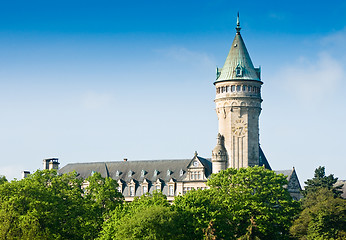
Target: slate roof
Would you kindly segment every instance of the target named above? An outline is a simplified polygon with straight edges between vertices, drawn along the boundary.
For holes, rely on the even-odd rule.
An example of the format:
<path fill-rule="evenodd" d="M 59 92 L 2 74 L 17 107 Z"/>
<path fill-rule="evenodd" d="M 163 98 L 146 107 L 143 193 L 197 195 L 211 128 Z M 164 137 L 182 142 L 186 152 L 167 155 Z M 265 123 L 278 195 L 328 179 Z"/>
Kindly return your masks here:
<path fill-rule="evenodd" d="M 264 166 L 266 169 L 271 170 L 272 170 L 269 164 L 269 163 L 266 158 L 264 153 L 261 148 L 260 146 L 259 148 L 259 153 L 260 155 L 259 160 L 259 164 L 260 166 Z"/>
<path fill-rule="evenodd" d="M 231 48 L 229 52 L 223 67 L 224 68 L 218 69 L 218 76 L 216 82 L 231 80 L 255 80 L 260 81 L 260 68 L 254 68 L 253 64 L 244 42 L 240 33 L 239 17 L 238 16 L 237 28 L 237 32 L 235 37 L 232 43 Z M 242 75 L 237 75 L 236 70 L 237 66 L 242 69 Z"/>
<path fill-rule="evenodd" d="M 89 163 L 74 163 L 68 164 L 59 170 L 60 174 L 76 171 L 79 177 L 84 178 L 91 176 L 92 172 L 99 172 L 104 177 L 110 177 L 116 180 L 121 180 L 125 182 L 129 182 L 132 179 L 142 183 L 144 179 L 154 182 L 158 179 L 168 182 L 171 178 L 177 181 L 182 181 L 186 177 L 187 169 L 190 163 L 193 159 L 173 160 L 156 160 L 128 161 L 95 162 Z M 207 159 L 197 156 L 198 160 L 204 165 L 207 178 L 212 172 L 212 167 L 210 159 Z"/>
<path fill-rule="evenodd" d="M 287 176 L 287 178 L 288 182 L 290 178 L 292 173 L 292 170 L 275 170 L 273 171 L 277 174 L 282 174 L 286 176 Z"/>

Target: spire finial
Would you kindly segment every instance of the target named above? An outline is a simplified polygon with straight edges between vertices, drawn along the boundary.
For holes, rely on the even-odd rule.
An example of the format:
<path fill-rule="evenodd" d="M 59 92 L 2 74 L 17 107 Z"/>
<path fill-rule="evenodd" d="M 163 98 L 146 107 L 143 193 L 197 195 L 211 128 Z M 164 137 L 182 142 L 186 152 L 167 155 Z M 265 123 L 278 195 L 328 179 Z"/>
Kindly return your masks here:
<path fill-rule="evenodd" d="M 239 16 L 239 12 L 238 11 L 237 18 L 237 27 L 235 28 L 238 35 L 239 34 L 240 34 L 241 27 L 240 26 Z"/>

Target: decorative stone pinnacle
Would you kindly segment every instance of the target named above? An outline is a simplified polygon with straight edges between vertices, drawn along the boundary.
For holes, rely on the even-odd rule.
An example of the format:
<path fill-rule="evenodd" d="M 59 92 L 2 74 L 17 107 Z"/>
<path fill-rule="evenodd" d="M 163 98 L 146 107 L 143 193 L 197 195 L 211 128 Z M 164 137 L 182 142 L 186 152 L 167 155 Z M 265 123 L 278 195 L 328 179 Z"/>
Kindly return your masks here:
<path fill-rule="evenodd" d="M 223 136 L 219 133 L 218 132 L 217 141 L 218 146 L 219 145 L 223 145 L 223 140 L 224 140 Z"/>
<path fill-rule="evenodd" d="M 240 35 L 240 30 L 241 30 L 239 17 L 239 13 L 238 11 L 237 18 L 237 27 L 235 28 L 238 35 L 239 33 Z"/>

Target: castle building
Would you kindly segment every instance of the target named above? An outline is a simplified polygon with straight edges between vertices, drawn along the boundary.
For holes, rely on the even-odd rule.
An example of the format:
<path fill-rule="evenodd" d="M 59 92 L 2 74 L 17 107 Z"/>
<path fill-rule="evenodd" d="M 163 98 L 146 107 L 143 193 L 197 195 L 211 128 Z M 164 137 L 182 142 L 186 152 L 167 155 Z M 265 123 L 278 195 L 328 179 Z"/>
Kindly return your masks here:
<path fill-rule="evenodd" d="M 237 18 L 236 34 L 223 67 L 217 69 L 215 85 L 216 93 L 215 101 L 219 127 L 216 147 L 212 150 L 212 159 L 199 157 L 196 151 L 193 159 L 169 160 L 130 161 L 126 159 L 122 161 L 81 163 L 71 163 L 58 170 L 60 174 L 76 171 L 80 177 L 86 178 L 98 171 L 104 177 L 110 177 L 116 180 L 119 185 L 118 189 L 124 196 L 126 201 L 132 201 L 134 197 L 160 190 L 171 201 L 178 195 L 183 194 L 192 189 L 202 189 L 207 188 L 206 183 L 211 174 L 229 168 L 241 168 L 259 165 L 272 170 L 259 144 L 259 118 L 261 110 L 261 89 L 262 83 L 260 73 L 260 68 L 255 68 L 240 33 L 239 14 Z M 293 199 L 301 199 L 300 191 L 301 187 L 295 169 L 275 172 L 287 175 L 288 183 L 287 187 Z M 45 168 L 56 168 L 59 163 L 56 159 L 44 159 Z"/>

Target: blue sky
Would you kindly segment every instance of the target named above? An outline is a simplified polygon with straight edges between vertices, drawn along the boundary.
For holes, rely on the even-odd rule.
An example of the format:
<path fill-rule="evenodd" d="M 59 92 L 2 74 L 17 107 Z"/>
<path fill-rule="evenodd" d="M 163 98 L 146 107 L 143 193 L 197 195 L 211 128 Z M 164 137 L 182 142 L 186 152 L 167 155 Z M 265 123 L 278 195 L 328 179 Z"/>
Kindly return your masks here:
<path fill-rule="evenodd" d="M 62 166 L 71 162 L 108 161 L 126 158 L 130 160 L 154 159 L 192 158 L 195 150 L 203 157 L 209 157 L 216 143 L 217 123 L 213 100 L 215 92 L 213 84 L 216 66 L 222 67 L 235 34 L 236 15 L 239 10 L 243 37 L 255 66 L 261 66 L 263 84 L 262 92 L 263 102 L 260 120 L 260 143 L 273 169 L 281 170 L 295 167 L 302 183 L 313 176 L 314 169 L 321 165 L 326 167 L 326 172 L 345 180 L 346 161 L 344 152 L 346 129 L 346 96 L 344 92 L 346 80 L 346 1 L 333 1 L 333 5 L 322 1 L 240 1 L 177 1 L 0 1 L 0 145 L 0 175 L 18 179 L 22 170 L 33 171 L 42 167 L 42 159 L 49 157 L 59 157 Z"/>

